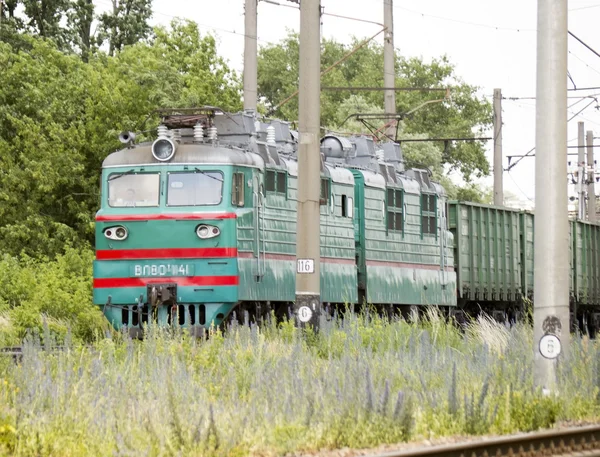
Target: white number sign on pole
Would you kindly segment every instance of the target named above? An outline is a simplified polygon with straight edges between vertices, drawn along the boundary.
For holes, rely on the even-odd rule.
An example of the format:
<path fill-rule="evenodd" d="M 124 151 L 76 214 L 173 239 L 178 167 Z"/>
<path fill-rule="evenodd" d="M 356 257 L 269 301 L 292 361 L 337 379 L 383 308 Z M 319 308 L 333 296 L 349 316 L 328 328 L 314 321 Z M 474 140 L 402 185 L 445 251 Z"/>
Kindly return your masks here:
<path fill-rule="evenodd" d="M 552 359 L 557 358 L 561 351 L 561 343 L 559 339 L 555 335 L 547 334 L 540 339 L 539 349 L 542 356 L 548 359 Z"/>
<path fill-rule="evenodd" d="M 315 268 L 314 267 L 314 259 L 298 259 L 297 262 L 297 273 L 300 274 L 309 274 L 314 273 Z"/>
<path fill-rule="evenodd" d="M 309 321 L 312 317 L 312 310 L 307 306 L 303 306 L 298 309 L 298 317 L 300 321 L 305 323 Z"/>

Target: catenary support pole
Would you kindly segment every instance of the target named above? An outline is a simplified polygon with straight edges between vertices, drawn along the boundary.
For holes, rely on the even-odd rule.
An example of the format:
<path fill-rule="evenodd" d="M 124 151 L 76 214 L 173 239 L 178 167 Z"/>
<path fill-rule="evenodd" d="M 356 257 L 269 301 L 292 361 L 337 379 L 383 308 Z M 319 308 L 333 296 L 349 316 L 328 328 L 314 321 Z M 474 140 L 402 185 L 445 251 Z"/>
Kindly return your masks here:
<path fill-rule="evenodd" d="M 494 134 L 494 162 L 493 166 L 494 172 L 494 205 L 499 206 L 504 206 L 503 185 L 503 167 L 502 144 L 502 96 L 501 89 L 494 89 L 493 104 L 494 118 L 493 116 Z"/>
<path fill-rule="evenodd" d="M 244 56 L 243 83 L 243 90 L 244 110 L 252 111 L 256 111 L 257 107 L 257 4 L 258 0 L 245 0 L 245 33 Z"/>
<path fill-rule="evenodd" d="M 300 28 L 299 133 L 298 172 L 297 250 L 296 298 L 294 311 L 301 324 L 318 328 L 321 311 L 320 288 L 320 179 L 321 163 L 319 135 L 320 129 L 320 0 L 302 0 L 300 8 Z"/>
<path fill-rule="evenodd" d="M 536 129 L 535 209 L 534 250 L 534 382 L 547 393 L 556 391 L 556 372 L 558 362 L 567 356 L 570 336 L 569 287 L 569 230 L 567 197 L 567 0 L 538 0 L 537 48 Z"/>
<path fill-rule="evenodd" d="M 588 211 L 588 220 L 592 223 L 597 223 L 596 208 L 595 181 L 595 165 L 594 161 L 593 138 L 593 131 L 588 130 L 586 134 L 587 152 L 587 162 L 588 168 L 587 179 L 588 187 L 587 191 Z"/>
<path fill-rule="evenodd" d="M 578 122 L 578 162 L 577 166 L 578 172 L 577 188 L 578 198 L 578 218 L 581 220 L 585 220 L 585 192 L 586 174 L 585 170 L 586 166 L 585 161 L 585 137 L 584 122 Z"/>
<path fill-rule="evenodd" d="M 384 0 L 384 25 L 386 29 L 384 33 L 384 87 L 393 88 L 395 85 L 395 55 L 394 46 L 393 13 L 393 0 Z M 384 97 L 384 106 L 385 114 L 393 115 L 396 114 L 395 90 L 386 90 Z M 385 133 L 388 138 L 395 138 L 395 133 L 396 129 L 395 122 L 391 122 L 386 129 Z"/>

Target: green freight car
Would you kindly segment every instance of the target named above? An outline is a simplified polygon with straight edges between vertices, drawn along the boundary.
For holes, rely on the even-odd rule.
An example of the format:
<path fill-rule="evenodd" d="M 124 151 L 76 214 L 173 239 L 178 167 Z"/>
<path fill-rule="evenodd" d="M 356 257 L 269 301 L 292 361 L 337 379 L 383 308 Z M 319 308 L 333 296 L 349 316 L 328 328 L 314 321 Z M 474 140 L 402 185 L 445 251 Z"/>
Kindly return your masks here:
<path fill-rule="evenodd" d="M 457 299 L 459 308 L 467 314 L 473 314 L 484 311 L 500 320 L 517 321 L 524 312 L 527 304 L 534 302 L 534 216 L 532 212 L 475 203 L 451 201 L 449 205 L 449 228 L 453 235 L 455 266 L 457 277 Z M 570 223 L 569 255 L 571 322 L 572 326 L 594 333 L 600 328 L 600 226 L 573 219 Z"/>

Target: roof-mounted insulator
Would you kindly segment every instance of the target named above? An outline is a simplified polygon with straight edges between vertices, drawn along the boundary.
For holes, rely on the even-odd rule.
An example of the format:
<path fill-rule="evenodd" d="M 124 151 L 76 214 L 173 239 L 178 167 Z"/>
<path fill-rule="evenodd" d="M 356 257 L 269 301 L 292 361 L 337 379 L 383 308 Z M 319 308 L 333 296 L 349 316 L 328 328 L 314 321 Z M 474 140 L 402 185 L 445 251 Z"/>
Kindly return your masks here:
<path fill-rule="evenodd" d="M 217 141 L 218 134 L 217 132 L 217 128 L 214 126 L 212 126 L 208 128 L 208 139 L 213 143 Z"/>
<path fill-rule="evenodd" d="M 204 133 L 203 128 L 201 123 L 197 123 L 194 127 L 194 142 L 199 143 L 203 143 L 204 141 Z"/>
<path fill-rule="evenodd" d="M 273 126 L 269 126 L 266 130 L 267 130 L 267 143 L 272 143 L 272 144 L 276 143 L 275 129 Z"/>
<path fill-rule="evenodd" d="M 157 129 L 159 138 L 167 138 L 169 133 L 168 127 L 164 125 L 160 124 Z"/>

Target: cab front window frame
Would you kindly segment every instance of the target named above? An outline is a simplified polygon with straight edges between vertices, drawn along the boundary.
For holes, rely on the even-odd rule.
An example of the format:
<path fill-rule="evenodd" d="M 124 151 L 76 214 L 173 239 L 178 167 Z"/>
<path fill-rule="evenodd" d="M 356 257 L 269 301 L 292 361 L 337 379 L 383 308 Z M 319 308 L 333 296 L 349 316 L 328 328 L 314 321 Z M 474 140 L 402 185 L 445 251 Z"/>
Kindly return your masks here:
<path fill-rule="evenodd" d="M 114 208 L 126 208 L 130 207 L 141 208 L 155 208 L 160 206 L 161 182 L 161 173 L 157 171 L 153 172 L 128 170 L 126 171 L 116 171 L 109 174 L 106 181 L 106 201 L 109 207 Z"/>
<path fill-rule="evenodd" d="M 171 171 L 166 173 L 166 194 L 165 207 L 196 207 L 217 206 L 223 203 L 224 185 L 225 181 L 223 171 L 219 170 L 185 170 Z M 218 191 L 219 195 L 218 201 L 214 201 L 204 202 L 198 199 L 201 195 L 206 196 L 205 191 L 198 194 L 198 189 L 195 190 L 196 193 L 191 202 L 183 203 L 177 200 L 173 200 L 176 190 L 172 186 L 173 182 L 170 180 L 176 176 L 185 176 L 189 177 L 196 176 L 201 176 L 205 183 L 212 183 L 213 189 Z M 185 194 L 189 198 L 190 194 Z M 194 183 L 191 179 L 193 185 L 198 183 Z M 218 189 L 213 186 L 219 186 Z"/>

